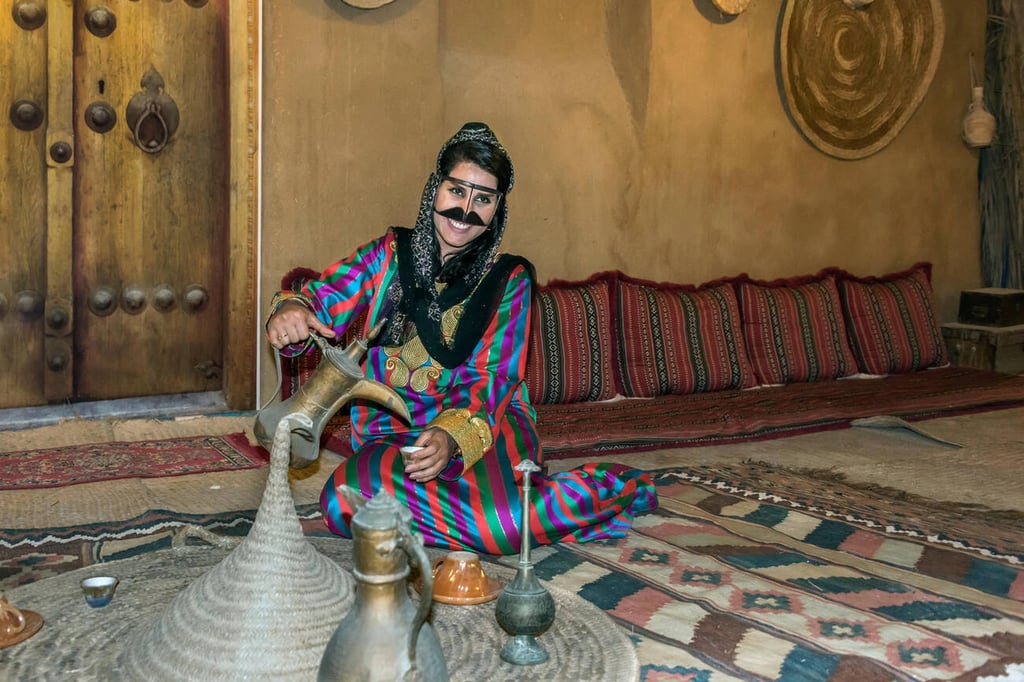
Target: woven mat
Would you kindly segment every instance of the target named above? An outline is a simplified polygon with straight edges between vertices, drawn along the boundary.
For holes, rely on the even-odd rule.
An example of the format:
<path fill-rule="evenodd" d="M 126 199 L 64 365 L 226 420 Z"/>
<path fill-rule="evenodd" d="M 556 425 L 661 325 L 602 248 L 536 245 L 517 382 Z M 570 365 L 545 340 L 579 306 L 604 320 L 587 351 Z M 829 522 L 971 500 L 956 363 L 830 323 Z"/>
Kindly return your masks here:
<path fill-rule="evenodd" d="M 180 591 L 223 559 L 229 550 L 203 547 L 186 547 L 176 550 L 164 550 L 67 573 L 8 591 L 8 600 L 20 608 L 40 612 L 46 620 L 42 630 L 30 639 L 0 652 L 0 666 L 11 679 L 54 680 L 102 680 L 121 679 L 116 662 L 132 632 L 153 622 Z M 514 666 L 501 660 L 498 653 L 508 638 L 495 621 L 495 602 L 474 606 L 434 605 L 431 618 L 446 657 L 451 679 L 478 682 L 485 680 L 577 680 L 619 682 L 637 679 L 639 666 L 634 647 L 625 633 L 597 607 L 565 590 L 545 584 L 556 601 L 556 619 L 551 628 L 537 639 L 550 653 L 550 661 L 530 667 Z M 117 575 L 121 580 L 114 601 L 103 609 L 92 609 L 84 603 L 78 584 L 83 577 L 101 574 Z M 351 542 L 334 538 L 310 538 L 310 542 L 325 555 L 351 571 Z M 505 566 L 488 565 L 489 574 L 507 583 L 514 572 Z M 442 554 L 437 550 L 427 550 L 433 558 Z"/>

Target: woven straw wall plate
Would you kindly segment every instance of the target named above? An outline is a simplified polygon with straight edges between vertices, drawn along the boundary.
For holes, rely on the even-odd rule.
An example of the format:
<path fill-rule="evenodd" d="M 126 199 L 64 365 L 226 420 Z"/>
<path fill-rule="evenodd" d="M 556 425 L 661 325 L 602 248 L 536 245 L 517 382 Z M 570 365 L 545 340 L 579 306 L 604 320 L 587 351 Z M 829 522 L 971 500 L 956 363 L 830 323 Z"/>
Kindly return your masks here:
<path fill-rule="evenodd" d="M 750 0 L 711 0 L 713 5 L 719 10 L 728 14 L 737 15 L 745 11 L 750 3 Z"/>
<path fill-rule="evenodd" d="M 944 20 L 940 0 L 884 0 L 854 10 L 839 0 L 787 0 L 778 44 L 780 69 L 789 113 L 804 136 L 821 151 L 841 159 L 860 159 L 876 153 L 892 141 L 915 112 L 931 84 L 941 54 L 944 37 Z"/>
<path fill-rule="evenodd" d="M 375 9 L 391 3 L 394 0 L 343 0 L 344 3 L 351 6 L 362 9 Z"/>

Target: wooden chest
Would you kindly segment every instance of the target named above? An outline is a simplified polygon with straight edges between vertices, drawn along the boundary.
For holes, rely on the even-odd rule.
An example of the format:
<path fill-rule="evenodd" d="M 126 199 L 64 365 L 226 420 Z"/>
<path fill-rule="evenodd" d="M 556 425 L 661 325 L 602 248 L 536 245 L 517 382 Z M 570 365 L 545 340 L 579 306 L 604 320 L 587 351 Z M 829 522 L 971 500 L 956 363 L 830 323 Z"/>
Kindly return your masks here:
<path fill-rule="evenodd" d="M 964 324 L 1002 327 L 1024 324 L 1024 290 L 1001 288 L 980 288 L 982 289 L 965 290 L 961 292 L 958 314 L 958 322 Z"/>
<path fill-rule="evenodd" d="M 1024 325 L 997 327 L 956 323 L 942 324 L 942 332 L 948 352 L 950 361 L 954 366 L 993 370 L 1010 374 L 1024 374 Z"/>

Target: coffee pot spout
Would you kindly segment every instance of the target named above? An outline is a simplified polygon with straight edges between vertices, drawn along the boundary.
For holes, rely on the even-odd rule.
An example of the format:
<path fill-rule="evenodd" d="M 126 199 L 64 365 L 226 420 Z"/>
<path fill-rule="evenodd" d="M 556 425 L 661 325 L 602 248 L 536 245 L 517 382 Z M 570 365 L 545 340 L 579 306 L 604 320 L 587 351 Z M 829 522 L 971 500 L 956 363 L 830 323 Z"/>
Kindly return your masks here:
<path fill-rule="evenodd" d="M 365 340 L 356 340 L 343 349 L 332 346 L 321 337 L 313 333 L 312 337 L 320 349 L 323 357 L 315 370 L 297 392 L 287 400 L 260 410 L 257 414 L 254 426 L 254 433 L 259 443 L 269 450 L 278 424 L 286 417 L 291 417 L 291 466 L 298 469 L 308 466 L 318 459 L 320 452 L 320 440 L 325 426 L 343 405 L 353 398 L 360 398 L 375 402 L 407 421 L 411 418 L 406 404 L 394 390 L 379 382 L 367 379 L 359 363 L 367 348 Z"/>

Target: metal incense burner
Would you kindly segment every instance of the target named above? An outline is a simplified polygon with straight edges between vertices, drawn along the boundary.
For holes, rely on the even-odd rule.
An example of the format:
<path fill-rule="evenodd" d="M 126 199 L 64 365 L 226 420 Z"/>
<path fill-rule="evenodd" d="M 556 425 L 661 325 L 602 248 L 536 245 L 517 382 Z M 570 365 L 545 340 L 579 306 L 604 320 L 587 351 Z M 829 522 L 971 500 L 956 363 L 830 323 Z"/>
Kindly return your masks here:
<path fill-rule="evenodd" d="M 536 640 L 537 636 L 548 629 L 554 621 L 555 605 L 553 597 L 537 580 L 530 558 L 530 512 L 529 495 L 531 474 L 541 468 L 531 460 L 525 460 L 514 468 L 523 473 L 523 489 L 520 558 L 516 575 L 500 594 L 496 604 L 496 618 L 499 625 L 512 636 L 500 651 L 500 658 L 507 662 L 520 665 L 531 665 L 546 662 L 549 657 L 547 650 Z"/>
<path fill-rule="evenodd" d="M 432 605 L 433 580 L 430 565 L 420 537 L 410 532 L 411 512 L 386 492 L 379 493 L 368 502 L 355 491 L 342 487 L 341 492 L 357 510 L 352 519 L 354 574 L 357 586 L 354 606 L 341 622 L 327 645 L 321 660 L 318 681 L 375 682 L 420 682 L 447 681 L 449 676 L 444 656 L 436 633 L 426 620 Z M 418 607 L 413 605 L 407 586 L 409 571 L 408 558 L 417 564 L 424 581 Z"/>

